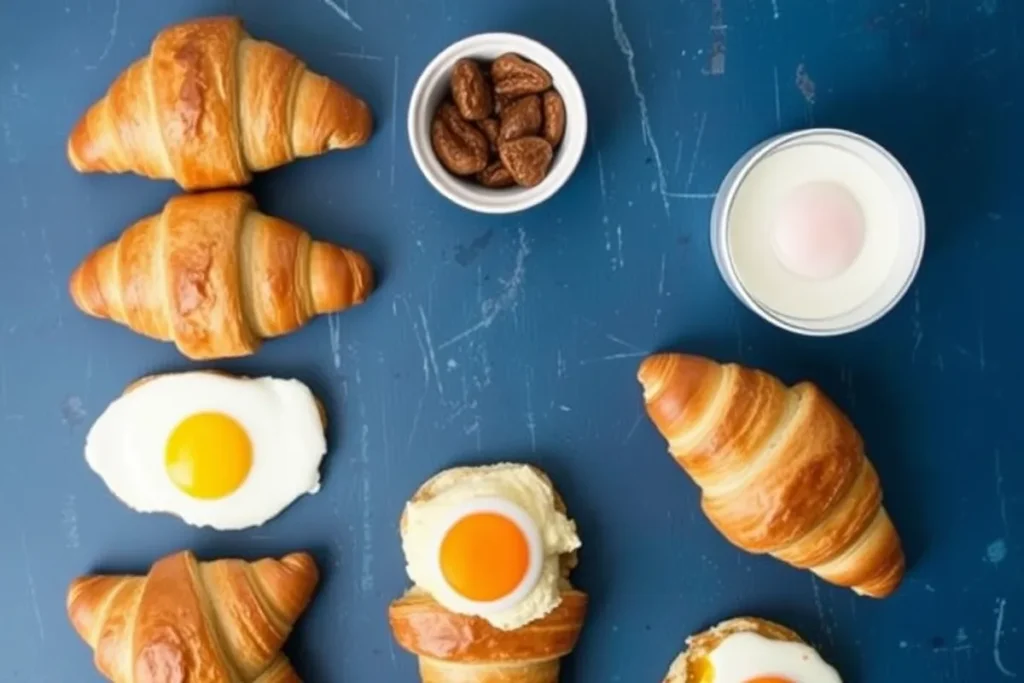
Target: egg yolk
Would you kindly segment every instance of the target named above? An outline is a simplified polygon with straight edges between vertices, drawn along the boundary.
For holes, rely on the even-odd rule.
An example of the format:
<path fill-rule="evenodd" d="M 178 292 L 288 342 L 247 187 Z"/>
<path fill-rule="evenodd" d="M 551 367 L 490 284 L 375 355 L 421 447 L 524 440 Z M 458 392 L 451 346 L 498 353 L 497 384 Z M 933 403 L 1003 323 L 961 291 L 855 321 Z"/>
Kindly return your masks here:
<path fill-rule="evenodd" d="M 530 550 L 526 536 L 515 522 L 500 514 L 489 512 L 468 514 L 453 525 L 442 541 L 439 560 L 443 576 L 452 589 L 468 600 L 487 602 L 498 600 L 513 592 L 520 584 L 528 572 Z"/>
<path fill-rule="evenodd" d="M 700 658 L 689 667 L 688 674 L 688 683 L 714 683 L 714 669 L 709 660 L 705 658 Z"/>
<path fill-rule="evenodd" d="M 165 457 L 165 469 L 174 485 L 190 497 L 207 500 L 221 498 L 237 490 L 247 477 L 252 465 L 252 445 L 244 428 L 234 419 L 222 413 L 208 412 L 191 415 L 176 426 L 166 444 Z"/>

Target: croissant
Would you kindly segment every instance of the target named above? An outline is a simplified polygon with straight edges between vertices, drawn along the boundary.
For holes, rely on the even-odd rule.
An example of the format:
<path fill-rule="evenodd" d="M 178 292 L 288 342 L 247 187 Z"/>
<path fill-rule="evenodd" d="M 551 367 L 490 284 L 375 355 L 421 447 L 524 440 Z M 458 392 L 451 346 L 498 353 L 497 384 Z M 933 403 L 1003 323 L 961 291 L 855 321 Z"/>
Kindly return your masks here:
<path fill-rule="evenodd" d="M 158 179 L 173 179 L 186 190 L 244 185 L 251 180 L 251 173 L 277 167 L 298 158 L 361 145 L 371 134 L 372 118 L 368 105 L 335 82 L 307 70 L 300 59 L 278 46 L 249 37 L 236 17 L 214 17 L 194 20 L 166 28 L 153 41 L 150 54 L 129 66 L 115 81 L 108 92 L 76 123 L 66 149 L 72 166 L 80 172 L 132 172 Z"/>
<path fill-rule="evenodd" d="M 322 242 L 312 241 L 307 233 L 284 221 L 257 212 L 252 196 L 236 190 L 172 197 L 160 214 L 144 218 L 126 230 L 117 241 L 107 244 L 88 256 L 71 275 L 69 289 L 76 306 L 91 316 L 112 319 L 144 335 L 164 341 L 174 341 L 180 351 L 191 359 L 214 359 L 252 354 L 263 339 L 295 331 L 314 315 L 339 311 L 365 300 L 374 283 L 371 268 L 362 255 Z"/>
<path fill-rule="evenodd" d="M 877 473 L 865 455 L 862 439 L 848 419 L 816 386 L 805 382 L 790 388 L 764 372 L 693 356 L 667 353 L 647 357 L 639 370 L 647 413 L 669 444 L 671 454 L 702 490 L 702 508 L 715 527 L 734 544 L 752 553 L 767 553 L 794 566 L 809 569 L 823 579 L 875 598 L 892 594 L 903 577 L 905 562 L 899 538 L 884 508 Z"/>
<path fill-rule="evenodd" d="M 397 642 L 406 650 L 418 656 L 422 683 L 557 683 L 561 661 L 576 645 L 586 612 L 587 598 L 584 593 L 570 588 L 564 588 L 560 605 L 544 618 L 512 631 L 499 630 L 480 617 L 463 615 L 448 611 L 422 590 L 414 589 L 392 603 L 389 609 L 389 623 Z"/>
<path fill-rule="evenodd" d="M 95 664 L 101 673 L 115 683 L 214 683 L 302 683 L 280 649 L 298 618 L 308 605 L 319 577 L 316 566 L 309 554 L 298 553 L 251 563 L 235 559 L 199 563 L 191 552 L 183 551 L 156 561 L 147 576 L 89 576 L 76 579 L 69 588 L 67 603 L 69 618 L 75 629 L 95 652 Z"/>

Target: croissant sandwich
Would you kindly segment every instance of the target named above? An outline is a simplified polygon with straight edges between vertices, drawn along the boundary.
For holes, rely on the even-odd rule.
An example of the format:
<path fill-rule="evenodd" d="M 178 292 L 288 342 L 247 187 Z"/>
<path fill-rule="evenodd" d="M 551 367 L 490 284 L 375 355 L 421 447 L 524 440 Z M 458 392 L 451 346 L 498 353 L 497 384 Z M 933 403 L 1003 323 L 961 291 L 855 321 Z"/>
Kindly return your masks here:
<path fill-rule="evenodd" d="M 89 315 L 114 320 L 146 336 L 175 343 L 182 353 L 192 359 L 212 359 L 247 355 L 256 351 L 262 339 L 282 335 L 299 328 L 314 315 L 340 311 L 365 300 L 373 286 L 373 273 L 362 255 L 327 243 L 312 241 L 306 232 L 284 221 L 258 212 L 251 196 L 237 190 L 173 197 L 159 214 L 145 218 L 127 229 L 117 241 L 107 244 L 88 256 L 71 275 L 69 289 L 76 306 Z"/>
<path fill-rule="evenodd" d="M 755 617 L 739 617 L 730 619 L 702 632 L 686 638 L 686 647 L 673 662 L 663 683 L 731 683 L 737 681 L 755 683 L 841 683 L 838 673 L 822 659 L 820 655 L 796 633 L 781 625 Z"/>
<path fill-rule="evenodd" d="M 702 490 L 702 508 L 715 527 L 734 544 L 752 553 L 767 553 L 794 566 L 808 569 L 829 582 L 850 587 L 859 594 L 882 598 L 893 592 L 903 577 L 905 563 L 899 537 L 883 506 L 877 473 L 865 455 L 862 439 L 847 417 L 815 386 L 805 382 L 790 388 L 764 372 L 694 356 L 666 353 L 645 358 L 639 371 L 647 413 L 668 442 L 671 454 Z"/>
<path fill-rule="evenodd" d="M 302 683 L 289 662 L 279 650 L 310 601 L 319 576 L 314 562 L 308 554 L 300 553 L 250 563 L 236 558 L 200 563 L 191 552 L 183 551 L 156 561 L 147 576 L 89 576 L 76 579 L 69 588 L 67 600 L 68 615 L 76 631 L 94 649 L 96 668 L 114 683 L 218 683 L 230 681 L 245 683 Z"/>
<path fill-rule="evenodd" d="M 149 55 L 135 62 L 117 78 L 105 96 L 92 106 L 74 127 L 66 148 L 71 165 L 80 172 L 131 172 L 158 179 L 172 179 L 188 191 L 242 185 L 250 182 L 252 173 L 280 166 L 297 158 L 317 155 L 332 149 L 345 149 L 363 144 L 372 132 L 372 117 L 367 105 L 340 85 L 309 71 L 297 57 L 273 44 L 250 38 L 237 17 L 218 17 L 193 20 L 166 28 L 155 37 Z"/>
<path fill-rule="evenodd" d="M 403 547 L 413 588 L 390 605 L 389 622 L 399 645 L 418 657 L 422 683 L 555 683 L 558 679 L 561 659 L 574 649 L 586 614 L 587 596 L 571 586 L 567 576 L 576 563 L 576 551 L 580 543 L 573 522 L 566 516 L 564 504 L 545 474 L 527 465 L 507 463 L 483 467 L 460 467 L 440 473 L 425 484 L 408 503 L 401 523 Z"/>

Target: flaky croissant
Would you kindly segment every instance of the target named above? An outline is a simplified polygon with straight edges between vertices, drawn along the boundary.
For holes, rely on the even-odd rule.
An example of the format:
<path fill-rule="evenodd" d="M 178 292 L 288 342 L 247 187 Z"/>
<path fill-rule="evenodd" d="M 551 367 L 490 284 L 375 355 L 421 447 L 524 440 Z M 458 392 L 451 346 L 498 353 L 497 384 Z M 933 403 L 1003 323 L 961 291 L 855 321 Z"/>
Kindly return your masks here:
<path fill-rule="evenodd" d="M 174 341 L 181 352 L 192 359 L 214 359 L 252 354 L 259 346 L 261 340 L 295 331 L 314 315 L 339 311 L 365 300 L 373 286 L 373 273 L 362 255 L 324 242 L 312 241 L 306 232 L 284 221 L 258 212 L 251 196 L 236 190 L 173 197 L 159 214 L 141 220 L 126 230 L 117 241 L 107 244 L 88 256 L 71 275 L 69 289 L 76 306 L 92 316 L 112 319 L 144 335 L 164 341 Z"/>
<path fill-rule="evenodd" d="M 562 592 L 561 604 L 541 619 L 511 631 L 501 631 L 480 617 L 457 614 L 444 608 L 424 591 L 413 589 L 391 604 L 389 611 L 390 626 L 396 640 L 406 650 L 418 656 L 422 683 L 557 683 L 561 659 L 572 651 L 578 639 L 586 612 L 587 596 L 582 592 L 566 587 Z"/>
<path fill-rule="evenodd" d="M 89 576 L 76 579 L 69 588 L 67 603 L 68 615 L 76 631 L 94 649 L 96 668 L 113 683 L 302 683 L 280 649 L 311 598 L 319 576 L 313 559 L 306 553 L 289 554 L 280 560 L 264 559 L 252 563 L 234 559 L 199 563 L 191 552 L 183 551 L 155 562 L 147 576 Z"/>
<path fill-rule="evenodd" d="M 671 454 L 702 489 L 702 509 L 714 525 L 734 544 L 752 553 L 768 553 L 794 566 L 809 569 L 827 581 L 852 588 L 859 593 L 881 598 L 893 592 L 903 577 L 905 561 L 899 538 L 884 508 L 877 473 L 865 455 L 862 439 L 845 415 L 815 386 L 805 382 L 790 388 L 764 372 L 694 356 L 667 353 L 647 357 L 638 371 L 648 415 L 668 442 Z"/>
<path fill-rule="evenodd" d="M 66 149 L 72 166 L 80 172 L 132 172 L 157 179 L 173 179 L 185 189 L 194 190 L 244 185 L 251 180 L 251 173 L 279 166 L 295 159 L 363 144 L 371 135 L 372 119 L 368 105 L 335 82 L 307 70 L 297 57 L 278 46 L 249 37 L 236 17 L 218 17 L 193 20 L 166 28 L 155 37 L 149 55 L 135 62 L 118 77 L 106 95 L 91 107 L 74 128 Z"/>

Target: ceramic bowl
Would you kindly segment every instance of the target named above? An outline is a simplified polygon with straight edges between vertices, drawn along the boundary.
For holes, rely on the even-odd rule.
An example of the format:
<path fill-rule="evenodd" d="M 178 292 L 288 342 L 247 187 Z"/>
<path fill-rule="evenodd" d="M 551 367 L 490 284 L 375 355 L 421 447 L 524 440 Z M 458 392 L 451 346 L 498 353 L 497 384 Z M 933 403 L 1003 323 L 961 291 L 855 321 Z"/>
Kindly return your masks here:
<path fill-rule="evenodd" d="M 503 214 L 518 212 L 538 205 L 556 193 L 572 175 L 581 157 L 587 133 L 587 118 L 584 97 L 575 76 L 563 60 L 541 43 L 520 35 L 505 33 L 487 33 L 468 37 L 450 46 L 433 59 L 420 76 L 413 91 L 408 112 L 408 134 L 413 154 L 420 169 L 438 192 L 462 207 L 482 213 Z M 486 188 L 469 179 L 460 178 L 447 170 L 438 159 L 431 144 L 431 122 L 440 103 L 449 95 L 451 70 L 460 59 L 469 58 L 488 63 L 509 51 L 541 66 L 551 74 L 554 88 L 564 100 L 566 112 L 565 134 L 544 180 L 534 187 Z"/>

